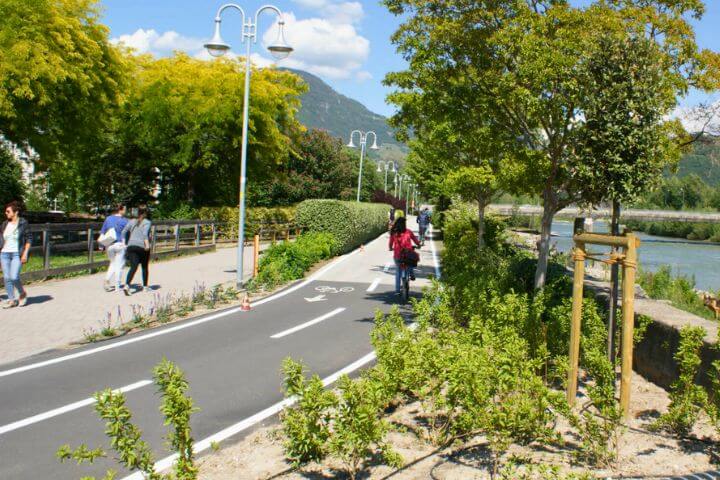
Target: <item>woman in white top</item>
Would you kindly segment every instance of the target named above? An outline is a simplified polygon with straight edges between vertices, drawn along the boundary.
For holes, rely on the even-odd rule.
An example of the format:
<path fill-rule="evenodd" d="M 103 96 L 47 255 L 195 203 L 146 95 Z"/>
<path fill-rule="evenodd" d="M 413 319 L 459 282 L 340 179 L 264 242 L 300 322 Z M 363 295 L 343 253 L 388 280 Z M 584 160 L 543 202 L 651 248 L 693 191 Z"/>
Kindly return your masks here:
<path fill-rule="evenodd" d="M 27 263 L 31 240 L 28 221 L 20 217 L 20 204 L 15 201 L 8 204 L 5 209 L 6 220 L 0 227 L 0 261 L 4 276 L 4 282 L 8 296 L 8 300 L 2 308 L 13 308 L 19 306 L 25 306 L 27 302 L 27 294 L 20 280 L 21 265 Z M 17 299 L 15 295 L 16 289 L 18 294 Z"/>

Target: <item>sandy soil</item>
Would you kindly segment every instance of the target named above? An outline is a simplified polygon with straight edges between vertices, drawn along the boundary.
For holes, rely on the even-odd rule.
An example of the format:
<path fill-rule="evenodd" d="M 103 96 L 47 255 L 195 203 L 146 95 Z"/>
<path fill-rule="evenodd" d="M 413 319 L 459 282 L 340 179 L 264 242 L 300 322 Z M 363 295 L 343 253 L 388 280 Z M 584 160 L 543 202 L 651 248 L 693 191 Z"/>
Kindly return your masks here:
<path fill-rule="evenodd" d="M 566 426 L 559 423 L 557 429 L 562 433 L 566 443 L 562 446 L 531 445 L 527 447 L 513 446 L 507 454 L 531 463 L 562 466 L 563 471 L 590 472 L 600 478 L 632 478 L 646 476 L 669 476 L 714 470 L 719 467 L 712 464 L 708 444 L 700 441 L 679 440 L 664 434 L 654 434 L 646 430 L 650 422 L 667 409 L 669 402 L 667 392 L 635 374 L 633 379 L 632 418 L 628 426 L 622 429 L 619 441 L 619 458 L 610 468 L 590 470 L 572 464 L 572 454 L 577 442 Z M 423 413 L 420 403 L 412 403 L 399 408 L 387 419 L 396 427 L 387 437 L 405 460 L 405 467 L 397 471 L 384 466 L 373 466 L 359 478 L 374 479 L 418 480 L 431 478 L 441 480 L 490 479 L 490 461 L 483 437 L 472 438 L 466 443 L 438 449 L 423 439 L 423 429 L 418 426 L 417 417 Z M 288 480 L 346 478 L 339 464 L 309 465 L 295 472 L 284 459 L 282 433 L 278 424 L 257 430 L 238 442 L 200 459 L 200 479 L 205 480 L 276 479 Z M 692 434 L 700 439 L 711 439 L 715 433 L 704 418 Z"/>

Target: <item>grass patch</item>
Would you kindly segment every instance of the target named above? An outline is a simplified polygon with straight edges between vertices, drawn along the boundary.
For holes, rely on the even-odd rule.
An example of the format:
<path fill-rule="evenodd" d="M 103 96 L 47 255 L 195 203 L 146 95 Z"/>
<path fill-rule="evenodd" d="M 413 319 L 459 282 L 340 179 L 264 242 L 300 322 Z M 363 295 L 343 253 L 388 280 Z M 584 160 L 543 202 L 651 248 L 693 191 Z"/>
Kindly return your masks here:
<path fill-rule="evenodd" d="M 680 309 L 711 320 L 715 319 L 714 313 L 707 308 L 704 303 L 695 290 L 695 283 L 694 278 L 681 275 L 675 276 L 672 274 L 669 266 L 662 266 L 657 272 L 640 272 L 638 278 L 638 282 L 651 299 L 668 300 L 672 305 Z"/>

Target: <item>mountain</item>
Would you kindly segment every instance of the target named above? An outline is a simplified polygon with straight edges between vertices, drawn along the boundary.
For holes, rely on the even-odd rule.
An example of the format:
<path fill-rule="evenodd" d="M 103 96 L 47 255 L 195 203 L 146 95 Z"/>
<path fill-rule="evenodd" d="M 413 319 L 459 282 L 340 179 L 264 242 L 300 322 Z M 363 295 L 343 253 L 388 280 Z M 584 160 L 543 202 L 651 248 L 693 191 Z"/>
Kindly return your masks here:
<path fill-rule="evenodd" d="M 386 117 L 372 112 L 361 103 L 337 92 L 320 78 L 305 71 L 290 69 L 285 69 L 300 76 L 308 85 L 309 91 L 301 97 L 302 106 L 298 116 L 300 122 L 309 128 L 315 128 L 325 130 L 334 136 L 340 137 L 347 143 L 350 132 L 357 129 L 376 132 L 381 149 L 377 154 L 382 160 L 400 160 L 407 154 L 408 150 L 406 145 L 395 139 L 393 129 L 388 125 Z"/>
<path fill-rule="evenodd" d="M 709 185 L 716 187 L 720 187 L 720 139 L 715 137 L 704 136 L 694 144 L 691 152 L 684 155 L 679 164 L 676 175 L 680 177 L 685 177 L 692 174 L 698 175 L 702 179 Z"/>

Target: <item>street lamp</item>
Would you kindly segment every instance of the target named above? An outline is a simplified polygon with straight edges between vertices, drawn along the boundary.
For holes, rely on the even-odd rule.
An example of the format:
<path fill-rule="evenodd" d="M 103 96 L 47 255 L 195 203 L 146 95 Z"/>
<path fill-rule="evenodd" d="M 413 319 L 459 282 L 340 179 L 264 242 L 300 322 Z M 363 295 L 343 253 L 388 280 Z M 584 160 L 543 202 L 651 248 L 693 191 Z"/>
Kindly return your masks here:
<path fill-rule="evenodd" d="M 352 148 L 356 148 L 353 140 L 355 133 L 359 134 L 361 152 L 360 157 L 360 164 L 358 180 L 357 197 L 357 202 L 360 202 L 363 164 L 364 155 L 367 141 L 367 137 L 371 134 L 373 135 L 373 143 L 370 149 L 373 150 L 379 150 L 377 143 L 377 134 L 373 131 L 363 132 L 359 130 L 353 130 L 350 135 L 350 140 L 347 147 Z"/>
<path fill-rule="evenodd" d="M 235 9 L 240 12 L 242 19 L 242 28 L 241 43 L 246 43 L 245 70 L 245 75 L 241 159 L 241 171 L 239 201 L 239 226 L 236 281 L 238 288 L 243 288 L 243 254 L 245 230 L 245 202 L 248 128 L 249 114 L 251 63 L 250 56 L 252 44 L 257 43 L 257 29 L 259 15 L 265 11 L 271 11 L 275 13 L 278 19 L 278 38 L 267 47 L 273 57 L 279 60 L 287 57 L 294 50 L 286 42 L 284 36 L 284 22 L 282 13 L 277 7 L 270 5 L 263 6 L 258 9 L 253 17 L 247 17 L 243 9 L 238 4 L 226 4 L 220 7 L 215 18 L 215 30 L 213 38 L 204 46 L 212 57 L 220 57 L 230 50 L 230 45 L 224 42 L 220 33 L 223 12 L 228 9 Z"/>
<path fill-rule="evenodd" d="M 384 180 L 384 191 L 387 192 L 387 183 L 388 171 L 395 172 L 395 166 L 394 162 L 390 161 L 379 161 L 378 164 L 377 172 L 385 171 Z"/>

